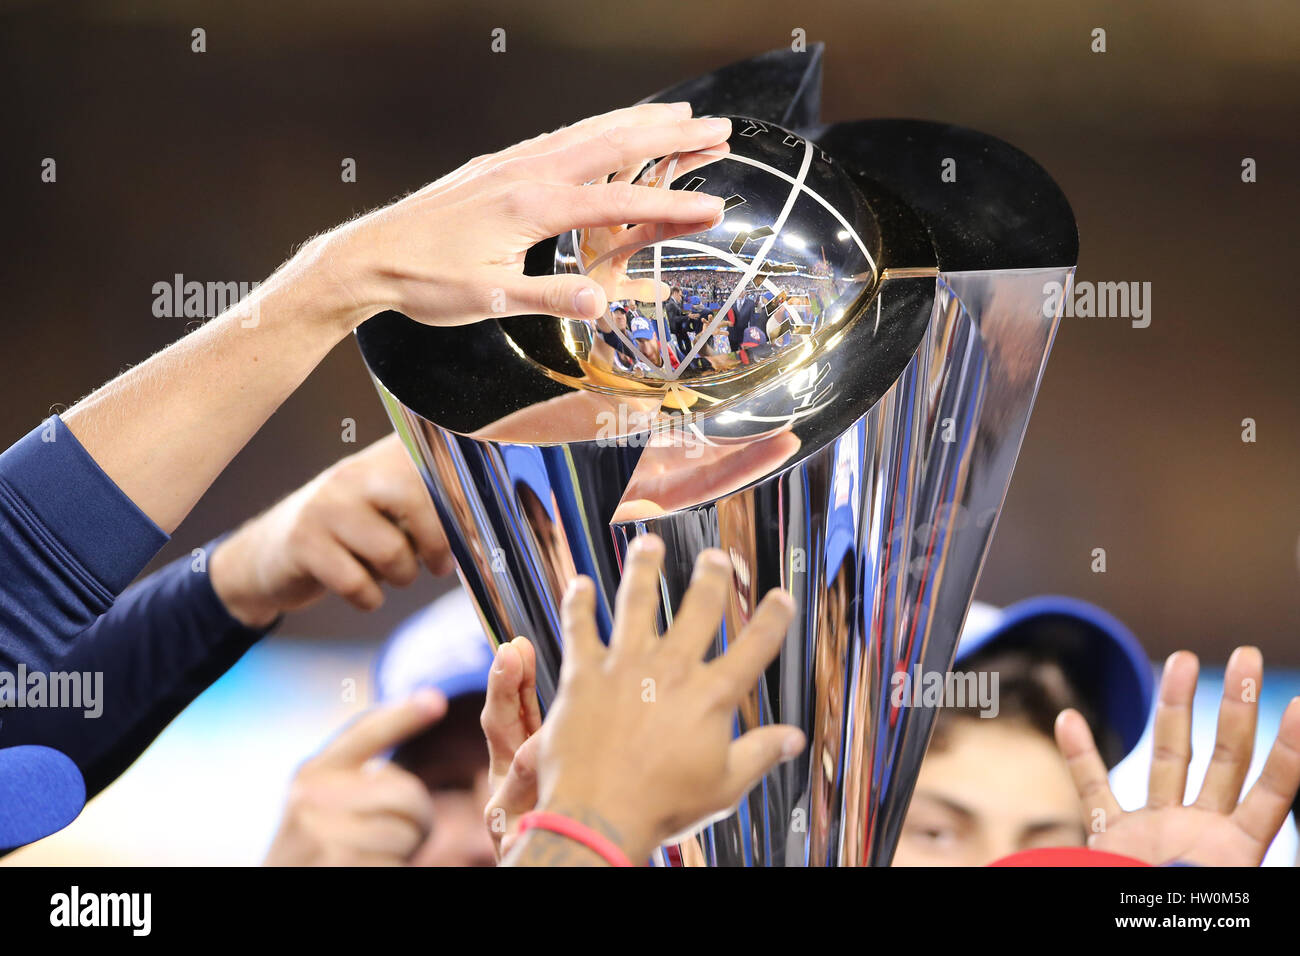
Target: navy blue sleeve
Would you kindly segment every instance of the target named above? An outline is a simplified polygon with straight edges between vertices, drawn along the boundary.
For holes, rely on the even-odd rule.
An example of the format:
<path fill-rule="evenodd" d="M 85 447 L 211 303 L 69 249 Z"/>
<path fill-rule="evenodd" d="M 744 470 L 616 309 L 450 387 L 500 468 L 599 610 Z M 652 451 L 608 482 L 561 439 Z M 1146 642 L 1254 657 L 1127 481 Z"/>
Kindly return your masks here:
<path fill-rule="evenodd" d="M 43 423 L 0 455 L 0 670 L 14 671 L 20 663 L 39 669 L 66 655 L 74 641 L 142 571 L 168 538 L 109 478 L 56 415 Z"/>
<path fill-rule="evenodd" d="M 89 797 L 107 786 L 137 758 L 177 714 L 230 667 L 269 629 L 248 629 L 230 615 L 213 590 L 205 563 L 218 542 L 212 542 L 202 549 L 203 561 L 188 557 L 173 562 L 129 588 L 108 611 L 74 640 L 71 650 L 48 666 L 67 687 L 81 687 L 80 706 L 68 706 L 46 707 L 0 707 L 0 747 L 37 743 L 65 752 L 81 768 Z"/>

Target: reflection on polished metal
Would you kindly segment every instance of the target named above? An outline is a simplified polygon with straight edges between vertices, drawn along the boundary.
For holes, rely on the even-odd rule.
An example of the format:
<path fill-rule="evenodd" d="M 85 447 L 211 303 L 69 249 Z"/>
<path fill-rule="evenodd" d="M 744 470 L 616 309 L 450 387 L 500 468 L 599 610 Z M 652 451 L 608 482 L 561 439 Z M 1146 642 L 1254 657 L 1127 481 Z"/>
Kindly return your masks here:
<path fill-rule="evenodd" d="M 807 140 L 761 121 L 737 119 L 727 153 L 701 153 L 649 164 L 631 180 L 636 184 L 704 191 L 726 198 L 724 222 L 708 230 L 647 243 L 635 231 L 583 230 L 558 237 L 557 268 L 595 277 L 621 307 L 595 326 L 573 321 L 568 331 L 594 366 L 617 375 L 698 383 L 749 370 L 818 333 L 843 326 L 856 302 L 876 280 L 880 236 L 869 206 L 849 174 Z"/>
<path fill-rule="evenodd" d="M 1008 484 L 1059 318 L 1048 283 L 1069 284 L 1078 252 L 1073 217 L 1057 186 L 1029 157 L 981 133 L 917 121 L 867 121 L 816 127 L 822 50 L 773 52 L 666 90 L 653 100 L 691 100 L 697 113 L 737 113 L 727 153 L 650 158 L 623 178 L 665 188 L 698 189 L 729 200 L 722 222 L 692 235 L 667 235 L 639 226 L 561 236 L 532 250 L 528 271 L 577 270 L 598 278 L 615 305 L 596 328 L 539 316 L 450 329 L 427 328 L 390 312 L 361 327 L 358 342 L 393 421 L 425 476 L 467 586 L 494 641 L 527 634 L 537 646 L 541 702 L 553 699 L 563 645 L 557 609 L 567 583 L 579 573 L 596 579 L 600 628 L 608 636 L 621 558 L 634 535 L 654 531 L 667 542 L 662 611 L 667 625 L 687 586 L 696 554 L 712 545 L 730 554 L 736 584 L 714 652 L 736 636 L 768 588 L 789 588 L 799 608 L 780 655 L 740 708 L 736 732 L 777 721 L 801 726 L 810 740 L 806 754 L 776 770 L 726 817 L 704 823 L 656 859 L 674 865 L 884 865 L 890 861 L 935 713 L 892 694 L 894 674 L 947 671 Z M 956 162 L 956 182 L 941 180 L 946 161 Z"/>

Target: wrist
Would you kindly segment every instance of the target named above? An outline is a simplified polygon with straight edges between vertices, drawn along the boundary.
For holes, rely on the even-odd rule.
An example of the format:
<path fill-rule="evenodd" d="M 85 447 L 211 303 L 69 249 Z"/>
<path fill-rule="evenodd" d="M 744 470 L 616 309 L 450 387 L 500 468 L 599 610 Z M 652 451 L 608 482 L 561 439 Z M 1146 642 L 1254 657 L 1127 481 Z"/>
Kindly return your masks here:
<path fill-rule="evenodd" d="M 360 231 L 359 222 L 348 224 L 314 238 L 304 245 L 286 266 L 301 278 L 323 322 L 347 335 L 372 316 L 393 306 L 386 300 L 380 270 L 372 260 L 371 250 Z"/>
<path fill-rule="evenodd" d="M 282 610 L 262 594 L 255 581 L 256 575 L 244 548 L 244 534 L 241 530 L 222 541 L 213 552 L 208 564 L 209 579 L 214 592 L 231 617 L 247 628 L 258 630 L 267 628 L 280 616 Z"/>
<path fill-rule="evenodd" d="M 605 865 L 613 867 L 628 867 L 636 865 L 630 860 L 621 847 L 596 827 L 586 825 L 573 814 L 539 809 L 535 809 L 522 815 L 518 823 L 518 834 L 522 838 L 531 833 L 544 832 L 564 839 L 575 845 L 571 850 L 589 858 L 586 862 L 595 865 Z"/>
<path fill-rule="evenodd" d="M 612 800 L 576 798 L 556 795 L 538 805 L 536 810 L 563 815 L 596 832 L 617 846 L 635 866 L 644 865 L 658 845 L 647 819 L 635 812 L 627 812 L 627 805 Z"/>

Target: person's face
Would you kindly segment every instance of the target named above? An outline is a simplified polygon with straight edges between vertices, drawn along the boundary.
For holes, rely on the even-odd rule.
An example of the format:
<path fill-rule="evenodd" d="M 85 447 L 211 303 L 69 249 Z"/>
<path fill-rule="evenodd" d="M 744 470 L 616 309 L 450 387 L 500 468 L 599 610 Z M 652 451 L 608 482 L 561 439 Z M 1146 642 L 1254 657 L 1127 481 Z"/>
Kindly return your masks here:
<path fill-rule="evenodd" d="M 924 760 L 893 862 L 894 866 L 983 866 L 1018 851 L 1040 847 L 1083 846 L 1085 838 L 1080 806 L 1067 768 L 1051 740 L 1021 721 L 960 716 L 946 722 L 944 746 L 931 748 Z"/>
<path fill-rule="evenodd" d="M 640 350 L 644 356 L 652 361 L 657 365 L 660 359 L 660 354 L 658 344 L 654 339 L 642 339 L 638 342 Z"/>
<path fill-rule="evenodd" d="M 473 695 L 453 701 L 446 717 L 430 732 L 404 746 L 399 754 L 399 762 L 418 776 L 424 783 L 432 798 L 434 822 L 432 832 L 409 862 L 416 866 L 494 866 L 496 862 L 491 839 L 484 822 L 483 811 L 491 794 L 488 783 L 488 755 L 477 717 L 483 705 L 483 696 Z"/>

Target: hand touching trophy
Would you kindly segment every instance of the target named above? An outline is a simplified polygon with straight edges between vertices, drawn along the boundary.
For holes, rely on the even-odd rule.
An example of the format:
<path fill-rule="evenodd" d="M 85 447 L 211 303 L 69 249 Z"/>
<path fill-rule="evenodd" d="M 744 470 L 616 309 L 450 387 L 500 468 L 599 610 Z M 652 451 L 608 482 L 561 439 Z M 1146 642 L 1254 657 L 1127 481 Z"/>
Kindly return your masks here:
<path fill-rule="evenodd" d="M 729 113 L 733 132 L 725 148 L 639 161 L 610 179 L 720 196 L 725 212 L 706 228 L 674 235 L 636 224 L 566 233 L 531 250 L 529 272 L 576 272 L 598 279 L 611 309 L 597 324 L 537 316 L 505 318 L 474 327 L 433 328 L 388 312 L 363 325 L 356 335 L 381 397 L 430 488 L 465 585 L 494 641 L 527 634 L 535 646 L 542 707 L 553 698 L 563 646 L 557 610 L 569 579 L 585 573 L 597 584 L 597 620 L 607 638 L 623 555 L 636 535 L 654 531 L 665 543 L 661 617 L 669 624 L 701 550 L 720 547 L 731 560 L 734 586 L 714 652 L 742 629 L 767 589 L 785 587 L 798 608 L 781 653 L 738 711 L 736 733 L 774 722 L 800 726 L 810 742 L 805 755 L 778 768 L 725 818 L 703 822 L 657 855 L 660 863 L 725 865 L 884 865 L 889 863 L 933 721 L 934 709 L 895 701 L 889 690 L 895 673 L 947 672 L 1008 485 L 1058 321 L 1043 288 L 1071 282 L 1078 249 L 1073 216 L 1058 187 L 1030 158 L 989 136 L 940 124 L 895 120 L 816 125 L 822 51 L 769 53 L 664 91 L 653 100 L 690 100 L 697 114 Z M 956 162 L 957 182 L 942 181 L 944 161 Z"/>

